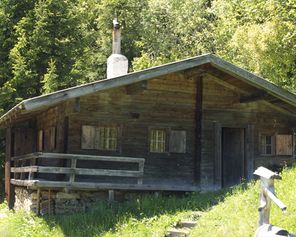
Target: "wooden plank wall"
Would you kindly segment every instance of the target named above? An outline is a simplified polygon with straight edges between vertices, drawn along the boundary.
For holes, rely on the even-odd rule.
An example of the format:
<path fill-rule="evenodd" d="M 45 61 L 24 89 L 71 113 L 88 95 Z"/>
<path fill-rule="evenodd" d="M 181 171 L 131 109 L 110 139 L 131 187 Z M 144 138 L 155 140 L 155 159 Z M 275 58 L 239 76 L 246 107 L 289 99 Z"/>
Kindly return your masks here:
<path fill-rule="evenodd" d="M 176 74 L 150 80 L 144 89 L 131 91 L 130 87 L 122 87 L 102 92 L 97 93 L 80 98 L 80 112 L 75 112 L 75 99 L 67 104 L 67 115 L 69 118 L 69 126 L 68 149 L 68 153 L 82 153 L 104 155 L 114 155 L 146 158 L 144 182 L 156 178 L 174 182 L 193 181 L 193 171 L 194 173 L 193 161 L 195 153 L 195 117 L 196 81 L 185 79 L 184 74 Z M 81 150 L 81 125 L 109 125 L 117 124 L 120 129 L 120 148 L 116 151 Z M 150 127 L 181 130 L 185 130 L 187 145 L 185 154 L 176 153 L 154 154 L 149 152 L 148 147 L 148 132 Z"/>
<path fill-rule="evenodd" d="M 201 186 L 206 189 L 216 189 L 221 187 L 221 151 L 221 128 L 225 127 L 240 128 L 245 128 L 246 156 L 245 168 L 246 166 L 245 176 L 248 178 L 252 177 L 252 171 L 259 165 L 267 165 L 275 164 L 284 157 L 264 157 L 260 155 L 260 148 L 259 137 L 261 133 L 286 133 L 291 134 L 291 128 L 289 125 L 293 119 L 288 116 L 277 111 L 272 107 L 260 101 L 256 101 L 249 103 L 240 103 L 240 96 L 239 87 L 238 90 L 225 87 L 209 77 L 205 77 L 203 83 L 203 110 L 202 139 Z"/>
<path fill-rule="evenodd" d="M 144 182 L 149 180 L 158 179 L 174 184 L 198 181 L 201 176 L 201 186 L 212 189 L 221 188 L 221 131 L 222 127 L 239 128 L 245 128 L 246 161 L 244 165 L 247 170 L 246 177 L 250 178 L 252 170 L 259 165 L 265 164 L 270 165 L 291 157 L 265 157 L 260 155 L 259 138 L 261 133 L 291 134 L 291 124 L 296 124 L 294 119 L 278 111 L 259 100 L 246 103 L 240 103 L 241 89 L 234 86 L 223 86 L 223 83 L 217 83 L 218 78 L 214 79 L 205 75 L 202 81 L 202 99 L 198 94 L 198 79 L 202 75 L 196 74 L 194 78 L 186 79 L 186 74 L 182 72 L 152 79 L 144 83 L 115 88 L 67 101 L 49 109 L 36 117 L 36 134 L 40 129 L 44 130 L 44 151 L 53 152 L 138 157 L 146 158 Z M 117 125 L 119 133 L 119 146 L 117 151 L 105 151 L 81 149 L 81 125 L 103 126 L 108 125 Z M 186 131 L 186 153 L 170 153 L 158 154 L 149 152 L 149 128 L 164 128 L 168 130 L 181 130 Z M 49 149 L 46 141 L 50 140 L 46 131 L 52 127 L 56 127 L 56 149 Z M 202 124 L 197 125 L 198 114 L 196 111 L 202 109 Z M 197 133 L 201 129 L 201 142 L 199 145 Z M 201 160 L 196 159 L 197 153 L 201 154 Z M 201 99 L 202 104 L 195 103 Z M 241 86 L 236 80 L 236 86 Z"/>
<path fill-rule="evenodd" d="M 36 134 L 41 130 L 43 131 L 43 152 L 52 152 L 61 153 L 65 152 L 65 141 L 67 141 L 67 138 L 65 138 L 65 130 L 66 132 L 65 126 L 66 122 L 65 117 L 65 102 L 58 105 L 49 109 L 42 113 L 37 116 L 36 121 Z M 38 162 L 39 165 L 56 166 L 64 166 L 66 161 L 57 159 L 45 160 L 39 159 Z M 55 175 L 57 176 L 46 174 L 39 174 L 37 178 L 42 178 L 54 180 L 59 180 L 63 178 L 63 175 Z M 36 142 L 36 144 L 38 139 L 36 135 Z M 56 145 L 52 146 L 53 142 Z M 38 148 L 38 143 L 37 146 Z"/>
<path fill-rule="evenodd" d="M 65 130 L 64 126 L 65 122 L 65 105 L 64 103 L 57 106 L 51 108 L 42 113 L 37 116 L 37 131 L 42 130 L 43 130 L 43 135 L 44 143 L 43 148 L 45 152 L 63 152 L 64 148 L 64 139 L 65 141 L 64 134 Z M 55 134 L 56 139 L 55 144 L 56 142 L 55 148 L 51 148 L 51 131 L 54 127 L 56 131 L 55 130 L 56 136 Z"/>

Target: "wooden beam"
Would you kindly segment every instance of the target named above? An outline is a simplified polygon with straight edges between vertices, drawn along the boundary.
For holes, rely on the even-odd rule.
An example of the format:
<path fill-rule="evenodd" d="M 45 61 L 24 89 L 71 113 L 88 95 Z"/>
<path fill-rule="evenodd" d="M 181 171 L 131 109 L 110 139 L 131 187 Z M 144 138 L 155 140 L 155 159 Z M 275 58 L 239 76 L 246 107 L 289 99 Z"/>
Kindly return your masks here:
<path fill-rule="evenodd" d="M 262 103 L 263 103 L 277 111 L 292 117 L 296 118 L 296 114 L 292 113 L 287 110 L 283 108 L 273 104 L 267 101 L 263 100 Z"/>
<path fill-rule="evenodd" d="M 49 94 L 37 97 L 23 101 L 22 104 L 26 110 L 32 110 L 30 111 L 39 110 L 51 106 L 65 100 L 78 97 L 99 91 L 129 85 L 133 83 L 144 81 L 153 78 L 165 75 L 169 73 L 177 72 L 205 64 L 210 62 L 210 55 L 202 55 L 196 57 L 172 63 L 167 64 L 160 66 L 147 69 L 142 71 L 131 73 L 121 76 L 109 79 L 106 79 L 70 88 L 59 91 Z"/>
<path fill-rule="evenodd" d="M 6 146 L 5 161 L 5 190 L 6 198 L 8 205 L 9 208 L 12 209 L 14 205 L 14 187 L 11 183 L 11 167 L 12 143 L 12 131 L 11 127 L 8 127 L 6 130 L 6 138 L 5 142 Z"/>
<path fill-rule="evenodd" d="M 69 126 L 69 118 L 67 115 L 64 120 L 64 136 L 63 143 L 64 141 L 63 147 L 63 151 L 64 153 L 68 153 L 68 142 Z"/>
<path fill-rule="evenodd" d="M 244 95 L 248 95 L 249 97 L 250 93 L 249 92 L 241 89 L 235 86 L 234 86 L 231 84 L 218 77 L 217 76 L 216 74 L 212 74 L 212 72 L 210 72 L 204 77 L 209 78 L 215 82 L 237 93 L 239 93 Z"/>
<path fill-rule="evenodd" d="M 18 160 L 22 160 L 36 158 L 60 159 L 74 159 L 85 160 L 106 161 L 116 162 L 137 163 L 143 163 L 145 162 L 145 158 L 124 157 L 110 156 L 101 156 L 89 155 L 75 154 L 55 153 L 49 153 L 35 152 L 37 153 L 32 153 L 24 155 L 12 157 L 11 159 L 15 161 Z"/>
<path fill-rule="evenodd" d="M 200 66 L 201 67 L 197 67 L 185 70 L 184 73 L 185 78 L 188 80 L 194 80 L 202 76 L 206 73 L 206 69 L 204 67 Z"/>
<path fill-rule="evenodd" d="M 75 171 L 77 163 L 77 159 L 71 159 L 71 168 L 72 172 L 70 174 L 69 182 L 75 182 Z"/>
<path fill-rule="evenodd" d="M 267 92 L 265 92 L 261 91 L 261 92 L 256 93 L 246 96 L 242 96 L 240 99 L 240 103 L 246 103 L 255 102 L 260 100 L 264 100 L 268 98 L 269 96 Z"/>
<path fill-rule="evenodd" d="M 25 173 L 36 172 L 38 171 L 38 167 L 36 166 L 24 166 L 22 167 L 11 167 L 11 172 L 14 173 Z"/>
<path fill-rule="evenodd" d="M 222 188 L 222 128 L 220 123 L 216 122 L 214 124 L 214 150 L 215 154 L 214 161 L 215 185 L 217 188 L 218 189 Z"/>
<path fill-rule="evenodd" d="M 245 161 L 246 163 L 245 176 L 249 182 L 253 177 L 254 167 L 254 152 L 255 140 L 254 142 L 255 136 L 255 126 L 251 124 L 250 123 L 247 127 L 246 132 L 246 143 L 245 154 L 246 158 Z"/>
<path fill-rule="evenodd" d="M 212 65 L 216 68 L 240 80 L 245 82 L 250 85 L 256 88 L 267 91 L 270 94 L 280 99 L 293 106 L 295 106 L 296 102 L 296 95 L 260 77 L 237 66 L 218 57 L 214 55 L 210 55 L 211 66 Z"/>
<path fill-rule="evenodd" d="M 23 167 L 13 167 L 11 168 L 11 172 L 16 173 L 25 173 L 34 172 L 43 173 L 62 174 L 66 174 L 85 175 L 89 175 L 106 176 L 110 176 L 131 177 L 143 177 L 143 170 L 138 171 L 130 170 L 119 170 L 99 169 L 77 168 L 73 167 L 69 168 L 61 167 L 36 166 L 27 166 Z"/>
<path fill-rule="evenodd" d="M 201 173 L 201 169 L 202 151 L 201 146 L 202 148 L 202 112 L 203 106 L 202 108 L 203 100 L 203 77 L 199 77 L 196 81 L 196 112 L 195 110 L 196 117 L 195 121 L 196 125 L 196 134 L 195 138 L 196 149 L 196 153 L 194 161 L 194 171 L 195 181 L 200 184 L 201 176 L 200 178 Z"/>
<path fill-rule="evenodd" d="M 139 94 L 146 90 L 147 90 L 148 86 L 148 85 L 147 81 L 143 81 L 141 82 L 135 83 L 128 85 L 125 87 L 126 91 L 127 94 L 130 95 Z"/>
<path fill-rule="evenodd" d="M 79 182 L 69 183 L 71 182 L 48 181 L 34 180 L 36 181 L 21 180 L 17 180 L 11 179 L 12 183 L 16 185 L 29 187 L 33 189 L 38 189 L 36 188 L 45 189 L 51 188 L 52 189 L 59 189 L 66 188 L 69 190 L 93 190 L 91 191 L 98 190 L 132 190 L 161 191 L 200 191 L 199 187 L 195 185 L 184 185 L 162 184 L 135 184 L 101 183 Z"/>
<path fill-rule="evenodd" d="M 76 112 L 80 112 L 80 97 L 76 97 L 78 98 L 75 98 L 74 107 L 73 111 Z"/>

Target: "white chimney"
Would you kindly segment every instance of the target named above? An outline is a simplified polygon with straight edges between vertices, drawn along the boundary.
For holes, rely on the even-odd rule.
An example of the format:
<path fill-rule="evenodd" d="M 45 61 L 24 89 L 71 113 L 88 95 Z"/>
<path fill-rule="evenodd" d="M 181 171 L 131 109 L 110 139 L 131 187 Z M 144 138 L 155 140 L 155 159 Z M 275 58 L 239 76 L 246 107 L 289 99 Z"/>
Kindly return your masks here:
<path fill-rule="evenodd" d="M 121 33 L 120 26 L 117 20 L 117 18 L 116 17 L 113 21 L 113 37 L 112 50 L 112 54 L 108 57 L 107 62 L 107 78 L 111 78 L 124 75 L 127 74 L 128 70 L 128 60 L 125 56 L 121 54 Z"/>

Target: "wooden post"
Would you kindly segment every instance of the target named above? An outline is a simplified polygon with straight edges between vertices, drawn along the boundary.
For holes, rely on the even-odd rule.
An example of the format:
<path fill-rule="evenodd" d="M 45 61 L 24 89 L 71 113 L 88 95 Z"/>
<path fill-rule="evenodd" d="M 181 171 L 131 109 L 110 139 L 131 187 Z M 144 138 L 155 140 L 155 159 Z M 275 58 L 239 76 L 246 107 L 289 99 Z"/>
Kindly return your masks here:
<path fill-rule="evenodd" d="M 77 162 L 77 159 L 71 159 L 71 165 L 72 171 L 70 175 L 70 180 L 69 178 L 70 183 L 76 182 L 75 181 L 75 170 Z"/>
<path fill-rule="evenodd" d="M 138 184 L 143 184 L 143 180 L 144 170 L 144 162 L 139 162 L 139 170 L 142 174 L 143 175 L 139 178 L 138 179 Z"/>
<path fill-rule="evenodd" d="M 269 224 L 271 200 L 275 202 L 275 204 L 279 207 L 284 211 L 286 210 L 286 206 L 275 196 L 274 179 L 281 179 L 281 178 L 278 174 L 271 171 L 263 167 L 259 167 L 254 173 L 256 175 L 260 176 L 261 182 L 260 203 L 258 210 L 259 212 L 259 216 L 258 225 L 261 226 L 265 224 Z"/>
<path fill-rule="evenodd" d="M 252 179 L 253 178 L 254 162 L 254 125 L 249 124 L 247 127 L 246 132 L 246 147 L 245 151 L 246 155 L 245 164 L 246 162 L 246 167 L 245 171 L 246 173 L 245 175 L 248 181 Z"/>
<path fill-rule="evenodd" d="M 274 183 L 274 179 L 282 179 L 278 174 L 271 171 L 263 167 L 259 167 L 253 174 L 260 176 L 261 181 L 260 204 L 258 209 L 259 213 L 259 218 L 258 223 L 259 227 L 256 231 L 254 237 L 274 237 L 287 236 L 294 237 L 295 235 L 289 233 L 288 231 L 276 226 L 271 225 L 269 222 L 271 201 L 273 201 L 282 211 L 286 211 L 286 206 L 276 197 L 275 192 Z"/>
<path fill-rule="evenodd" d="M 196 122 L 195 120 L 196 126 L 196 139 L 195 143 L 196 151 L 196 155 L 194 161 L 194 170 L 195 182 L 200 183 L 201 168 L 201 164 L 202 148 L 201 150 L 202 142 L 202 113 L 203 85 L 203 77 L 201 76 L 197 79 L 196 84 L 196 112 L 195 110 L 196 118 Z"/>
<path fill-rule="evenodd" d="M 214 144 L 215 160 L 214 164 L 215 180 L 215 187 L 216 185 L 217 189 L 222 188 L 222 146 L 222 131 L 221 124 L 217 122 L 215 122 L 214 125 L 214 133 L 215 133 L 214 137 L 215 141 L 214 139 L 215 146 Z"/>
<path fill-rule="evenodd" d="M 113 203 L 114 201 L 114 190 L 109 190 L 108 193 L 108 201 L 109 203 Z"/>

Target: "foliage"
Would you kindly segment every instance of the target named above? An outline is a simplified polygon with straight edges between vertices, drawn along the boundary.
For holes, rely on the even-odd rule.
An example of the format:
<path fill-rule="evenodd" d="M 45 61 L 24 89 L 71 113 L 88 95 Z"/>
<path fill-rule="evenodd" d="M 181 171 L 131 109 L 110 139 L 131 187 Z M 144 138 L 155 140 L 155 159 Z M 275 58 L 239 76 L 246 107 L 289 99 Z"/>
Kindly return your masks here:
<path fill-rule="evenodd" d="M 216 41 L 217 53 L 227 59 L 254 72 L 287 89 L 296 92 L 296 28 L 296 8 L 295 10 L 296 0 L 291 0 L 287 1 L 263 0 L 250 1 L 246 0 L 238 1 L 233 1 L 215 0 L 213 6 L 214 13 L 218 19 L 218 23 L 215 30 L 217 36 Z"/>
<path fill-rule="evenodd" d="M 0 113 L 4 112 L 23 99 L 75 85 L 105 78 L 106 61 L 111 52 L 111 44 L 112 18 L 117 16 L 122 24 L 122 50 L 131 63 L 130 70 L 137 70 L 209 52 L 216 53 L 226 59 L 263 76 L 277 84 L 295 92 L 296 45 L 296 19 L 295 0 L 284 1 L 266 0 L 249 1 L 206 0 L 197 1 L 187 0 L 110 0 L 103 0 L 99 1 L 91 0 L 47 0 L 43 1 L 31 0 L 18 1 L 14 0 L 2 0 L 0 6 Z"/>
<path fill-rule="evenodd" d="M 149 0 L 149 7 L 144 11 L 143 18 L 143 27 L 141 40 L 136 43 L 140 48 L 142 53 L 140 57 L 136 58 L 133 63 L 135 70 L 143 69 L 147 67 L 153 66 L 197 55 L 208 52 L 215 52 L 214 41 L 214 35 L 213 30 L 215 23 L 215 18 L 210 9 L 210 5 L 208 0 L 197 1 L 185 0 L 178 1 L 176 0 L 171 1 L 163 0 Z"/>

